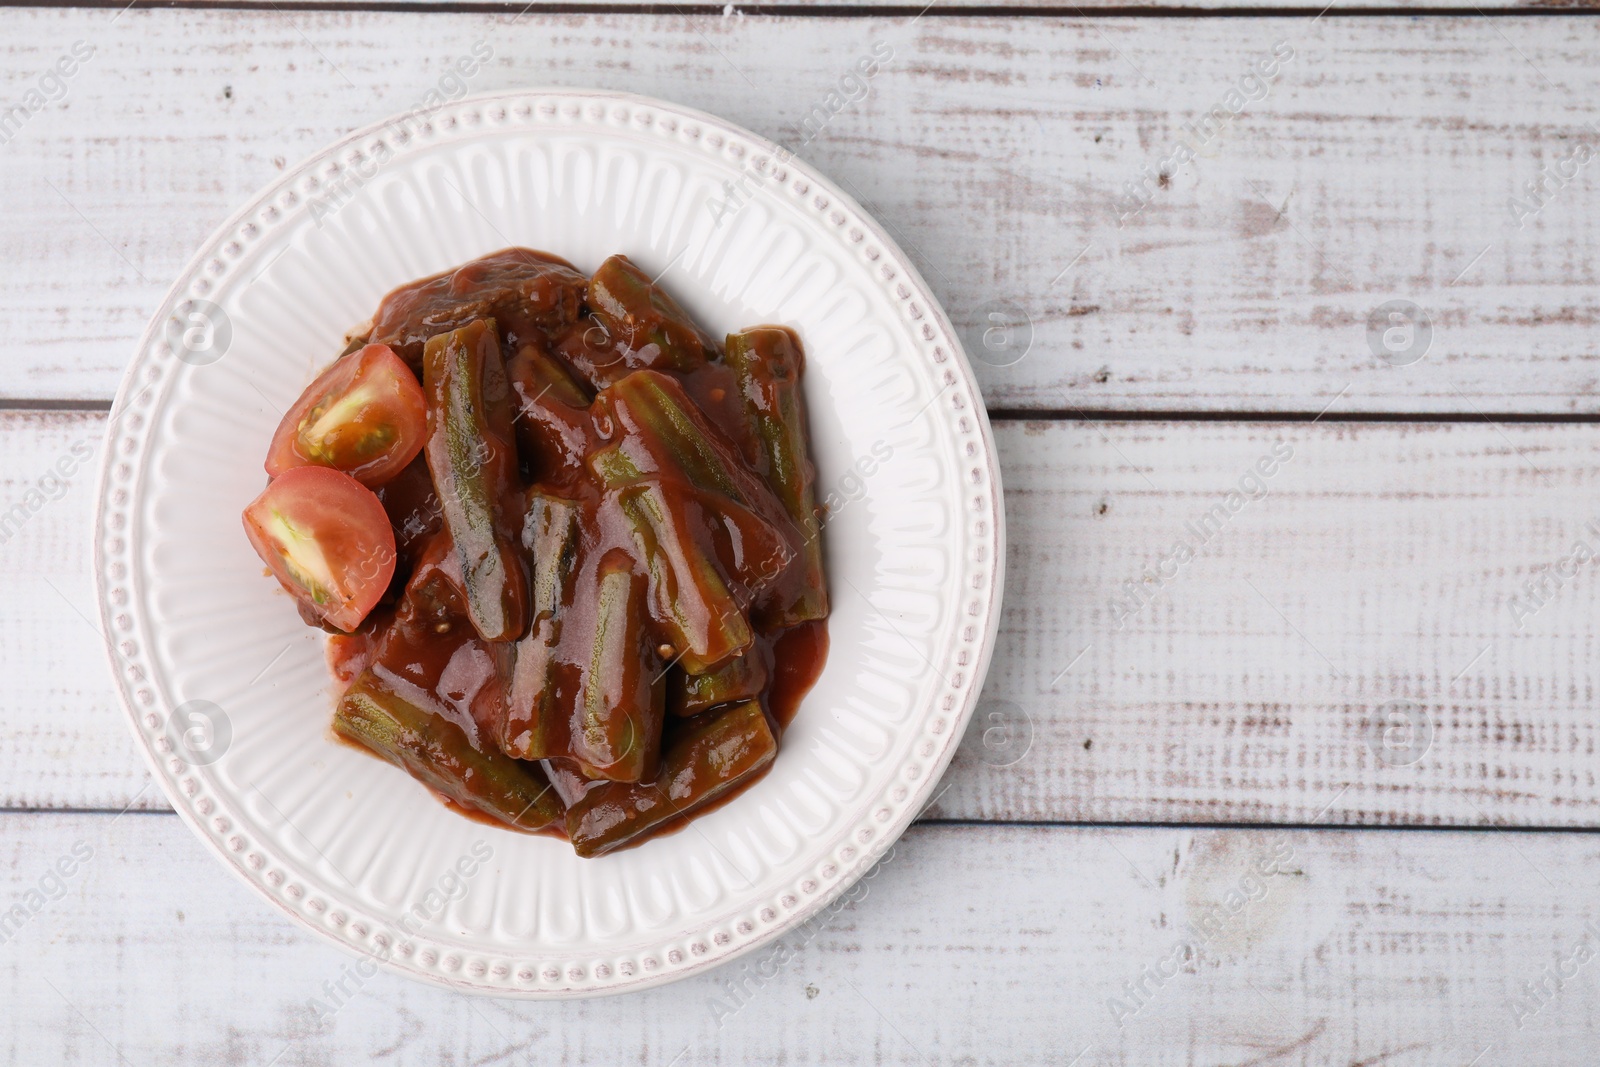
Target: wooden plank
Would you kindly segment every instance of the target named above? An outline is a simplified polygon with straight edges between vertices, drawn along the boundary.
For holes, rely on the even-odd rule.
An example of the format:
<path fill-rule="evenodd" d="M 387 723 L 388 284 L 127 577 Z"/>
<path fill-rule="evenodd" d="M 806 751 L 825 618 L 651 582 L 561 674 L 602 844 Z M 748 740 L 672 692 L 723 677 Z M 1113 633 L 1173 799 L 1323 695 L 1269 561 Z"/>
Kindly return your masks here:
<path fill-rule="evenodd" d="M 1032 719 L 1034 751 L 1014 763 L 1002 729 L 987 759 L 971 760 L 946 801 L 948 813 L 994 818 L 1451 824 L 1600 825 L 1593 643 L 1600 599 L 1593 563 L 1569 564 L 1576 541 L 1600 554 L 1600 447 L 1583 425 L 1137 423 L 1004 425 L 998 429 L 1008 517 L 1008 586 L 997 657 L 986 691 Z"/>
<path fill-rule="evenodd" d="M 1439 11 L 1459 13 L 1470 10 L 1526 13 L 1532 15 L 1571 15 L 1595 10 L 1590 0 L 1496 0 L 1472 8 L 1455 0 L 1419 0 L 1410 4 L 1376 3 L 1371 0 L 1333 0 L 1329 3 L 1312 0 L 1087 0 L 1082 4 L 1050 0 L 892 0 L 819 0 L 728 4 L 702 3 L 667 5 L 654 0 L 512 0 L 362 0 L 367 8 L 404 11 L 407 7 L 477 11 L 499 8 L 516 15 L 526 9 L 537 13 L 672 14 L 713 18 L 734 18 L 823 15 L 846 16 L 873 15 L 934 18 L 1079 16 L 1092 11 L 1161 15 L 1168 13 L 1305 13 L 1312 16 L 1325 12 L 1336 18 L 1341 12 L 1396 14 Z M 332 6 L 336 0 L 295 0 L 277 5 L 284 11 L 315 10 Z M 200 8 L 220 0 L 169 0 L 172 5 Z"/>
<path fill-rule="evenodd" d="M 477 39 L 496 49 L 472 91 L 536 84 L 600 85 L 672 98 L 779 138 L 829 93 L 876 40 L 896 50 L 863 99 L 839 112 L 801 153 L 863 200 L 904 244 L 977 352 L 998 304 L 1013 305 L 1032 325 L 1031 352 L 1013 366 L 979 366 L 988 402 L 1001 408 L 1314 412 L 1337 397 L 1343 411 L 1600 412 L 1595 184 L 1583 169 L 1518 226 L 1507 203 L 1595 134 L 1586 105 L 1600 93 L 1592 22 L 1570 18 L 905 18 L 426 14 L 415 21 L 386 12 L 0 9 L 0 62 L 25 86 L 80 40 L 96 48 L 59 100 L 32 117 L 0 154 L 10 203 L 0 222 L 0 347 L 10 371 L 0 396 L 102 398 L 111 396 L 132 343 L 167 283 L 207 233 L 259 187 L 340 134 L 414 104 Z M 1281 39 L 1290 49 L 1263 99 L 1251 102 L 1122 224 L 1116 198 L 1170 153 L 1191 123 Z M 1410 300 L 1427 311 L 1433 332 L 1425 359 L 1399 367 L 1373 353 L 1368 319 L 1388 300 Z"/>
<path fill-rule="evenodd" d="M 1564 565 L 1577 538 L 1600 549 L 1600 453 L 1591 428 L 1579 425 L 1000 423 L 997 432 L 1007 491 L 1011 578 L 986 703 L 934 814 L 961 819 L 1600 826 L 1594 702 L 1600 590 L 1591 565 Z M 7 663 L 0 705 L 0 808 L 159 807 L 120 722 L 94 629 L 87 542 L 91 486 L 79 480 L 0 547 L 0 641 Z M 76 442 L 95 440 L 102 415 L 9 413 L 0 417 L 0 501 L 19 501 Z M 1420 730 L 1409 749 L 1402 718 L 1379 744 L 1375 717 L 1395 701 Z M 1273 449 L 1293 452 L 1247 488 L 1261 499 L 1228 496 Z M 1523 587 L 1553 568 L 1571 573 L 1547 585 L 1540 608 Z M 1175 542 L 1204 538 L 1194 560 L 1162 564 Z M 1137 611 L 1122 584 L 1141 583 L 1148 566 L 1157 576 Z M 989 715 L 1009 709 L 1021 725 L 1013 736 Z M 1432 734 L 1422 752 L 1424 715 Z"/>
<path fill-rule="evenodd" d="M 1600 941 L 1600 903 L 1579 888 L 1600 877 L 1600 842 L 1589 835 L 914 827 L 863 885 L 864 896 L 773 949 L 700 977 L 631 997 L 535 1005 L 471 999 L 379 972 L 362 978 L 351 958 L 290 923 L 226 875 L 175 816 L 0 816 L 0 902 L 41 904 L 0 952 L 1 1043 L 14 1063 L 225 1065 L 516 1063 L 558 1065 L 976 1064 L 1177 1067 L 1223 1063 L 1454 1065 L 1590 1063 L 1600 1031 L 1593 962 L 1573 963 L 1573 954 Z M 75 845 L 94 854 L 67 879 L 60 899 L 27 897 Z M 1522 989 L 1542 979 L 1552 982 L 1538 1005 Z M 1560 962 L 1568 977 L 1558 992 L 1545 970 Z M 1123 986 L 1143 981 L 1137 1000 Z"/>
<path fill-rule="evenodd" d="M 0 807 L 121 807 L 138 798 L 142 806 L 165 807 L 139 758 L 113 690 L 98 630 L 92 583 L 91 516 L 105 417 L 80 413 L 8 412 L 0 417 L 0 622 L 0 720 L 4 723 L 0 757 Z"/>

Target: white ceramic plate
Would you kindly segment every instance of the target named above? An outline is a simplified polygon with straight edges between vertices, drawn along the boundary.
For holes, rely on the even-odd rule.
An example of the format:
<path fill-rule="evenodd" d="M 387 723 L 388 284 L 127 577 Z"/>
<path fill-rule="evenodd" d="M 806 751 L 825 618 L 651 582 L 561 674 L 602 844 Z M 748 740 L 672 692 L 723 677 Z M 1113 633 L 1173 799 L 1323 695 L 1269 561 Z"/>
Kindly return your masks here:
<path fill-rule="evenodd" d="M 407 974 L 475 992 L 530 997 L 589 995 L 655 985 L 710 968 L 803 922 L 856 880 L 916 816 L 951 757 L 977 697 L 996 631 L 1003 569 L 1002 497 L 987 419 L 959 341 L 920 277 L 880 228 L 832 184 L 758 137 L 706 115 L 636 96 L 552 89 L 465 99 L 404 127 L 385 122 L 332 146 L 270 187 L 215 233 L 175 285 L 142 339 L 113 410 L 95 538 L 99 598 L 115 673 L 135 736 L 175 808 L 233 872 L 305 926 Z M 265 483 L 261 465 L 279 417 L 390 288 L 513 243 L 555 252 L 588 271 L 619 250 L 653 273 L 714 333 L 767 321 L 796 327 L 808 351 L 807 391 L 819 493 L 834 504 L 825 533 L 833 606 L 828 664 L 785 736 L 773 771 L 740 797 L 685 829 L 616 855 L 580 861 L 564 841 L 505 832 L 452 814 L 402 772 L 329 741 L 330 691 L 320 635 L 304 626 L 245 541 L 238 513 Z"/>

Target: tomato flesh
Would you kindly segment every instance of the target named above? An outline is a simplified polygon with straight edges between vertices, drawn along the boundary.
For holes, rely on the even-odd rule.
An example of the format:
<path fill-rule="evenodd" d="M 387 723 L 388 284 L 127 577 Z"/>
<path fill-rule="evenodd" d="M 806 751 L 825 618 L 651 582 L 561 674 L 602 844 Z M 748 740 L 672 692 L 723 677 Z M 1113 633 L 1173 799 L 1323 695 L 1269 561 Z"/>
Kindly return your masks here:
<path fill-rule="evenodd" d="M 396 544 L 393 530 L 379 497 L 349 475 L 326 467 L 302 466 L 284 471 L 243 511 L 243 522 L 252 545 L 286 591 L 297 598 L 311 614 L 343 632 L 354 631 L 385 593 L 396 568 Z"/>
<path fill-rule="evenodd" d="M 343 471 L 369 487 L 377 488 L 399 473 L 417 456 L 426 440 L 426 407 L 422 389 L 414 374 L 388 346 L 374 344 L 337 361 L 308 387 L 278 426 L 265 464 L 268 475 L 274 477 L 301 466 L 321 466 Z"/>

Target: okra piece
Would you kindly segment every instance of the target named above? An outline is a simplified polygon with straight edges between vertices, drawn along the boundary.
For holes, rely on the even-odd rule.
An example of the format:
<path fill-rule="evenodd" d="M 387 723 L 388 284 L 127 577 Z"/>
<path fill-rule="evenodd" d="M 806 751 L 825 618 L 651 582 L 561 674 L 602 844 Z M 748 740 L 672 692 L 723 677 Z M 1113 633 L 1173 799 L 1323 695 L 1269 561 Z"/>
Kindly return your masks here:
<path fill-rule="evenodd" d="M 521 347 L 508 363 L 508 368 L 525 412 L 527 406 L 542 403 L 558 403 L 574 409 L 586 410 L 593 398 L 588 390 L 560 360 L 534 345 L 529 344 Z"/>
<path fill-rule="evenodd" d="M 649 613 L 682 669 L 693 674 L 701 674 L 750 647 L 754 635 L 744 611 L 734 596 L 713 552 L 699 539 L 690 522 L 685 501 L 658 479 L 623 487 L 614 493 L 615 502 L 631 532 L 638 558 L 646 571 Z"/>
<path fill-rule="evenodd" d="M 660 771 L 654 781 L 637 783 L 605 783 L 591 787 L 566 813 L 567 832 L 579 857 L 594 857 L 634 841 L 671 820 L 690 813 L 759 774 L 775 758 L 778 745 L 758 702 L 751 701 L 683 721 L 662 755 Z"/>
<path fill-rule="evenodd" d="M 690 717 L 725 704 L 755 699 L 761 695 L 770 680 L 770 667 L 758 648 L 752 648 L 745 653 L 704 674 L 696 675 L 673 671 L 669 678 L 668 706 L 674 716 Z"/>
<path fill-rule="evenodd" d="M 646 582 L 633 573 L 631 559 L 614 553 L 601 562 L 598 575 L 593 644 L 573 731 L 572 756 L 589 778 L 633 783 L 656 776 L 664 714 L 665 680 L 659 657 L 651 648 L 647 633 Z"/>
<path fill-rule="evenodd" d="M 533 560 L 532 607 L 536 617 L 554 616 L 570 598 L 570 584 L 576 568 L 581 528 L 581 506 L 577 503 L 535 488 L 529 493 L 527 512 L 522 531 L 522 544 Z"/>
<path fill-rule="evenodd" d="M 586 302 L 596 322 L 610 339 L 620 341 L 639 355 L 650 345 L 656 345 L 660 353 L 648 362 L 650 366 L 687 373 L 703 365 L 714 346 L 672 297 L 621 254 L 607 258 L 589 281 Z"/>
<path fill-rule="evenodd" d="M 516 402 L 515 430 L 519 456 L 528 467 L 533 480 L 543 480 L 554 475 L 580 470 L 589 444 L 590 419 L 588 411 L 592 396 L 561 361 L 535 345 L 527 344 L 507 363 L 507 372 Z"/>
<path fill-rule="evenodd" d="M 495 739 L 504 753 L 519 759 L 539 759 L 565 754 L 568 743 L 569 717 L 566 708 L 561 707 L 553 670 L 563 622 L 562 609 L 570 599 L 570 590 L 578 562 L 580 515 L 579 504 L 536 490 L 531 492 L 521 540 L 532 563 L 531 625 L 528 635 L 505 647 L 499 663 L 506 690 L 506 712 Z"/>
<path fill-rule="evenodd" d="M 784 574 L 795 554 L 786 530 L 778 528 L 749 509 L 719 493 L 702 491 L 681 481 L 646 477 L 618 443 L 591 453 L 588 459 L 589 468 L 603 488 L 616 490 L 648 480 L 659 480 L 671 486 L 674 499 L 682 499 L 686 506 L 722 521 L 729 530 L 727 573 L 743 586 L 747 602 Z"/>
<path fill-rule="evenodd" d="M 645 476 L 634 461 L 627 456 L 618 444 L 593 451 L 588 457 L 587 464 L 597 480 L 606 489 L 617 489 L 643 481 Z"/>
<path fill-rule="evenodd" d="M 424 451 L 439 495 L 444 519 L 460 559 L 471 622 L 486 641 L 499 642 L 517 639 L 527 627 L 526 575 L 516 549 L 506 502 L 517 483 L 518 471 L 512 425 L 512 402 L 494 320 L 480 320 L 427 341 L 424 354 L 424 379 L 429 437 Z"/>
<path fill-rule="evenodd" d="M 778 603 L 769 605 L 770 623 L 782 627 L 827 617 L 829 609 L 814 488 L 815 472 L 808 455 L 804 402 L 801 386 L 803 351 L 793 332 L 783 327 L 765 325 L 727 336 L 726 361 L 736 374 L 741 395 L 761 453 L 763 473 L 801 535 L 799 577 Z"/>
<path fill-rule="evenodd" d="M 612 423 L 611 432 L 621 453 L 642 476 L 682 477 L 701 490 L 722 495 L 775 523 L 790 527 L 792 522 L 783 504 L 763 478 L 749 470 L 737 449 L 706 418 L 677 379 L 655 371 L 637 371 L 610 386 L 598 395 L 595 409 Z"/>
<path fill-rule="evenodd" d="M 346 691 L 337 708 L 333 724 L 336 734 L 366 747 L 455 802 L 491 816 L 515 828 L 529 831 L 538 830 L 562 818 L 564 809 L 559 797 L 538 765 L 521 763 L 498 752 L 476 750 L 461 727 L 446 717 L 412 703 L 394 691 L 369 669 Z"/>

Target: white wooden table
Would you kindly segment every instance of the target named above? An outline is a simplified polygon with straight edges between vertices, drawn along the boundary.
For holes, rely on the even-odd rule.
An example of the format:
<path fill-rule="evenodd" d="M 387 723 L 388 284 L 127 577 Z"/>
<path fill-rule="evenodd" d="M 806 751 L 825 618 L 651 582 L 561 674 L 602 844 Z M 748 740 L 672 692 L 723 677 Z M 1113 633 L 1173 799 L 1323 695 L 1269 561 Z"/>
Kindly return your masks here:
<path fill-rule="evenodd" d="M 991 6 L 734 9 L 434 2 L 86 4 L 0 6 L 0 104 L 35 102 L 0 147 L 0 912 L 18 905 L 0 947 L 0 1061 L 25 1065 L 574 1064 L 1592 1064 L 1600 1038 L 1600 584 L 1580 540 L 1600 553 L 1600 167 L 1586 166 L 1600 138 L 1600 21 L 1580 10 L 1418 5 L 1419 11 L 1211 0 Z M 672 98 L 785 140 L 876 44 L 894 51 L 884 70 L 810 133 L 801 153 L 855 194 L 900 238 L 977 352 L 1006 476 L 1011 581 L 983 715 L 1003 711 L 1016 732 L 969 738 L 939 800 L 847 907 L 803 933 L 782 968 L 751 960 L 643 996 L 555 1005 L 470 1000 L 385 975 L 351 978 L 348 959 L 292 926 L 228 877 L 170 812 L 133 751 L 94 632 L 88 549 L 92 469 L 111 396 L 140 327 L 192 248 L 248 194 L 328 140 L 421 100 L 479 40 L 494 50 L 470 91 L 552 83 L 626 89 Z M 1003 305 L 1032 332 L 1025 358 L 982 347 L 988 313 Z M 1163 181 L 1154 172 L 1215 102 L 1229 118 Z M 1277 45 L 1275 74 L 1244 84 L 1236 117 L 1225 94 Z M 1372 315 L 1389 300 L 1421 308 L 1407 324 Z M 40 80 L 81 42 L 71 78 Z M 343 984 L 332 1019 L 312 1009 Z"/>

